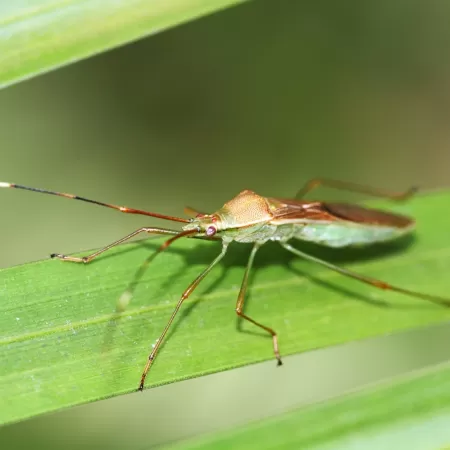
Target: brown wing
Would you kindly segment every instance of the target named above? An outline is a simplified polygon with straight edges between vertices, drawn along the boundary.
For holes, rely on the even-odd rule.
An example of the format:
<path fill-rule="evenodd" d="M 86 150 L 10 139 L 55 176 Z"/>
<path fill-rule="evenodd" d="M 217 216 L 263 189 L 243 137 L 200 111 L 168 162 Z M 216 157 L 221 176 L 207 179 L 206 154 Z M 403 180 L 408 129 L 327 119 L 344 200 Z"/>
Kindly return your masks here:
<path fill-rule="evenodd" d="M 324 203 L 323 206 L 328 212 L 341 219 L 364 224 L 386 226 L 398 228 L 406 228 L 410 226 L 414 223 L 414 220 L 408 217 L 397 214 L 375 209 L 368 208 L 356 205 L 343 203 Z"/>
<path fill-rule="evenodd" d="M 407 217 L 392 213 L 351 204 L 341 203 L 331 203 L 300 201 L 288 199 L 269 198 L 272 208 L 273 217 L 272 223 L 279 224 L 297 220 L 312 220 L 333 222 L 343 220 L 361 224 L 385 226 L 400 228 L 406 228 L 413 225 L 414 221 Z"/>
<path fill-rule="evenodd" d="M 301 220 L 334 221 L 339 220 L 331 213 L 325 209 L 322 202 L 315 202 L 289 199 L 269 198 L 270 209 L 273 216 L 271 223 L 278 224 Z"/>

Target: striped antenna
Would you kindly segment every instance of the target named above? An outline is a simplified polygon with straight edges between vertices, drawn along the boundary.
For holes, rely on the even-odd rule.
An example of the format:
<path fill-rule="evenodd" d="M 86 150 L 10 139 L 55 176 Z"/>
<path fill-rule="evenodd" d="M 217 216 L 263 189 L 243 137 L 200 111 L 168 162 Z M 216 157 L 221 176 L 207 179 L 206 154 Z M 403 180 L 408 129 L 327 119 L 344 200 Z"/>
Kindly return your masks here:
<path fill-rule="evenodd" d="M 81 201 L 105 207 L 117 210 L 124 213 L 144 215 L 175 222 L 188 223 L 192 220 L 160 214 L 147 211 L 120 206 L 115 205 L 81 197 L 77 195 L 67 193 L 63 193 L 44 189 L 24 186 L 22 185 L 4 182 L 0 182 L 0 188 L 12 188 L 58 196 Z"/>

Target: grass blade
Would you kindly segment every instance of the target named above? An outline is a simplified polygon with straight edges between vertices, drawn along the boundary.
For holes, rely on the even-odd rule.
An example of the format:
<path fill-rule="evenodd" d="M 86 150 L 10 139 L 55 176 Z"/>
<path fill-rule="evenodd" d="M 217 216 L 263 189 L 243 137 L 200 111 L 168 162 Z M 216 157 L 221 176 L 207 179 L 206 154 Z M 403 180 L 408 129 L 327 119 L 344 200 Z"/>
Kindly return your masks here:
<path fill-rule="evenodd" d="M 247 0 L 129 0 L 125 1 L 111 0 L 66 0 L 55 2 L 55 0 L 32 0 L 27 2 L 21 1 L 3 2 L 0 6 L 0 88 L 19 81 L 104 51 L 221 9 Z"/>
<path fill-rule="evenodd" d="M 384 385 L 336 400 L 312 407 L 294 411 L 230 432 L 207 437 L 194 441 L 181 443 L 170 447 L 178 450 L 225 449 L 304 449 L 318 449 L 383 448 L 441 448 L 450 441 L 450 429 L 447 424 L 450 419 L 450 366 L 446 364 L 396 381 L 390 386 Z"/>
<path fill-rule="evenodd" d="M 80 265 L 48 260 L 0 270 L 0 358 L 0 423 L 10 422 L 37 414 L 132 391 L 136 388 L 151 345 L 159 335 L 183 289 L 219 252 L 221 244 L 185 239 L 157 257 L 137 287 L 134 298 L 126 311 L 119 315 L 114 313 L 115 303 L 127 286 L 139 266 L 160 241 L 152 240 L 125 245 L 110 252 L 89 265 Z M 275 244 L 266 244 L 257 257 L 246 310 L 247 314 L 277 330 L 283 355 L 449 320 L 450 309 L 389 292 L 379 291 L 292 256 Z M 270 338 L 261 334 L 249 324 L 243 324 L 244 333 L 237 330 L 234 308 L 249 248 L 241 244 L 233 244 L 222 265 L 209 275 L 183 307 L 147 380 L 148 387 L 214 372 L 273 358 Z M 376 204 L 417 217 L 418 234 L 413 241 L 365 249 L 334 251 L 304 246 L 323 258 L 398 285 L 444 296 L 449 292 L 450 282 L 447 274 L 450 261 L 450 216 L 441 213 L 449 205 L 450 193 L 444 192 L 419 197 L 404 205 Z"/>

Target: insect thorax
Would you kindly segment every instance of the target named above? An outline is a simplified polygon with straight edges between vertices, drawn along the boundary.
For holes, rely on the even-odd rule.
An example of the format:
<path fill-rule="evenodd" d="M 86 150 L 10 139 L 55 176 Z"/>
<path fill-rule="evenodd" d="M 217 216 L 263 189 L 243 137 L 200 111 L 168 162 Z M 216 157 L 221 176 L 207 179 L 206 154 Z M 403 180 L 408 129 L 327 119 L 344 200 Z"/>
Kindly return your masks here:
<path fill-rule="evenodd" d="M 271 225 L 267 224 L 257 224 L 259 225 L 250 226 L 239 228 L 228 229 L 222 232 L 223 236 L 237 242 L 243 243 L 264 242 L 270 240 L 273 235 L 275 231 L 275 227 Z"/>
<path fill-rule="evenodd" d="M 273 225 L 269 223 L 259 224 L 240 228 L 230 229 L 223 231 L 223 235 L 234 241 L 242 243 L 265 242 L 271 240 L 287 240 L 295 236 L 295 230 L 293 224 L 281 225 Z"/>
<path fill-rule="evenodd" d="M 216 214 L 220 216 L 224 229 L 248 227 L 257 224 L 262 225 L 270 221 L 273 217 L 267 200 L 266 198 L 258 195 L 252 191 L 248 190 L 244 190 L 239 194 L 223 206 Z"/>

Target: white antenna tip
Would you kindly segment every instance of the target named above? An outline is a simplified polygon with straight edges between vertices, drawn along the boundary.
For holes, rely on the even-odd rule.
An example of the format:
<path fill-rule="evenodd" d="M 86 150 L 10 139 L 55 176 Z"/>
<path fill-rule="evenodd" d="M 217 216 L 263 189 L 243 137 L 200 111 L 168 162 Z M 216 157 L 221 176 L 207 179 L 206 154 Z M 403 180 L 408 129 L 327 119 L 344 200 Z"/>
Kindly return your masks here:
<path fill-rule="evenodd" d="M 4 182 L 0 182 L 0 188 L 9 188 L 11 187 L 11 183 Z"/>

